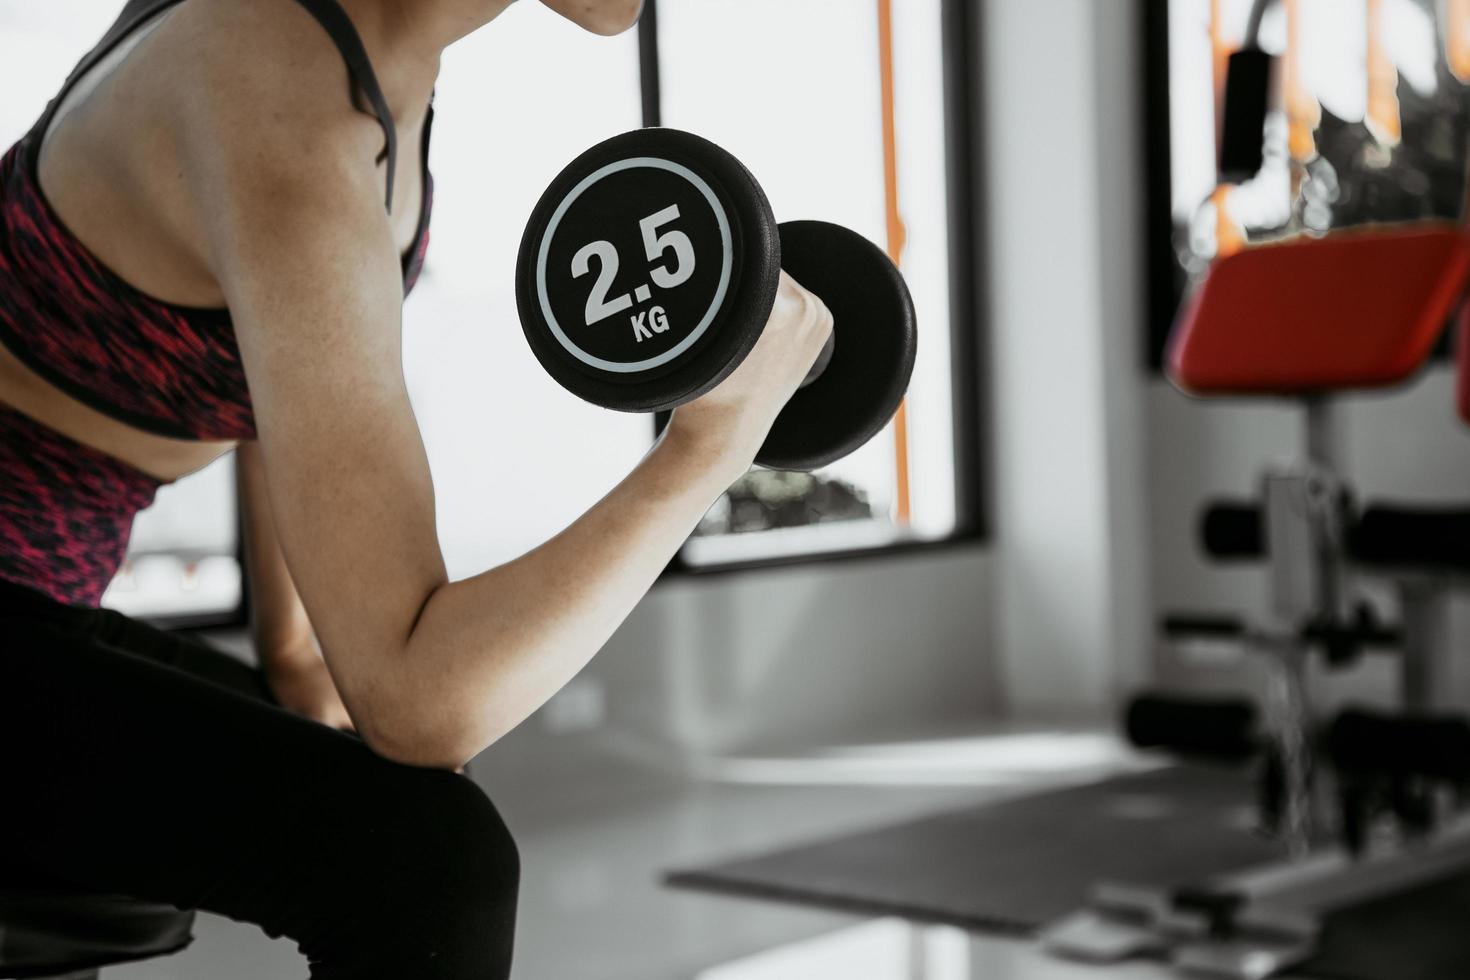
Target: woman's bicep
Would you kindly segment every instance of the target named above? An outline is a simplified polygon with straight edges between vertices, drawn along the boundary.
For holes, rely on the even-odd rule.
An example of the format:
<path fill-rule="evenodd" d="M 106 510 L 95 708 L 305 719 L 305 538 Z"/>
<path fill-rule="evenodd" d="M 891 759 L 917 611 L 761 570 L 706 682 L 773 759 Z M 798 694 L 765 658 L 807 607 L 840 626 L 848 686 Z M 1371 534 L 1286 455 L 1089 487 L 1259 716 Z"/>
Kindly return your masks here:
<path fill-rule="evenodd" d="M 427 460 L 404 385 L 400 353 L 401 289 L 397 254 L 371 173 L 319 159 L 276 175 L 243 172 L 237 182 L 221 180 L 207 230 L 216 271 L 229 303 L 254 408 L 267 499 L 286 563 L 350 711 L 367 713 L 384 680 L 383 659 L 401 652 L 423 603 L 446 578 L 435 529 L 433 495 Z"/>
<path fill-rule="evenodd" d="M 268 502 L 287 569 L 333 669 L 350 669 L 348 659 L 399 653 L 409 636 L 421 607 L 446 577 L 435 529 L 433 491 L 426 458 L 402 383 L 373 377 L 375 366 L 346 357 L 341 364 L 320 348 L 302 347 L 300 356 L 319 358 L 321 374 L 335 376 L 315 391 L 299 376 L 283 383 L 279 377 L 290 369 L 272 363 L 274 357 L 246 358 L 253 390 L 260 377 L 260 391 L 254 395 Z M 356 376 L 357 390 L 348 390 L 341 379 Z M 351 680 L 345 680 L 344 693 L 350 700 Z"/>

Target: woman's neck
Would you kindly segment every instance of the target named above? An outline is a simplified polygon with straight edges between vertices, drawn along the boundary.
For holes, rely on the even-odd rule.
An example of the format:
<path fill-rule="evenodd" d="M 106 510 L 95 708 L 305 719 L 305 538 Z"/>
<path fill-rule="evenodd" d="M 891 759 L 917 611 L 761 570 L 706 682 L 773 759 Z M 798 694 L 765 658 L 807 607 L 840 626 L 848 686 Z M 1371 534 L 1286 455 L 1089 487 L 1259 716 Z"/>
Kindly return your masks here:
<path fill-rule="evenodd" d="M 363 40 L 386 98 L 397 116 L 400 111 L 410 115 L 427 102 L 437 77 L 441 54 L 445 48 L 493 20 L 511 4 L 514 0 L 340 0 Z"/>

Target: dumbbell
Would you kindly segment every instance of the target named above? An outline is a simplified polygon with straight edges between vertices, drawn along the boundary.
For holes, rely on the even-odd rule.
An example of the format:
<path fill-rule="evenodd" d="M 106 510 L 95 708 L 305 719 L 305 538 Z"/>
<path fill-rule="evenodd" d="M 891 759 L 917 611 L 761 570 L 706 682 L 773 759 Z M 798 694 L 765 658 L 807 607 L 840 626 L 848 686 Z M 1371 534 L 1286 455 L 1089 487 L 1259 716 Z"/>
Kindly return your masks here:
<path fill-rule="evenodd" d="M 809 470 L 828 464 L 862 446 L 886 425 L 905 396 L 916 356 L 916 322 L 912 300 L 901 274 L 883 251 L 856 232 L 821 220 L 778 223 L 757 180 L 732 154 L 696 135 L 669 128 L 648 128 L 617 135 L 581 153 L 552 180 L 533 210 L 520 244 L 516 274 L 517 306 L 525 337 L 542 367 L 568 391 L 598 406 L 629 412 L 669 411 L 711 390 L 735 369 L 756 343 L 773 307 L 781 269 L 822 299 L 834 316 L 834 333 L 805 382 L 781 411 L 755 461 L 774 469 Z"/>

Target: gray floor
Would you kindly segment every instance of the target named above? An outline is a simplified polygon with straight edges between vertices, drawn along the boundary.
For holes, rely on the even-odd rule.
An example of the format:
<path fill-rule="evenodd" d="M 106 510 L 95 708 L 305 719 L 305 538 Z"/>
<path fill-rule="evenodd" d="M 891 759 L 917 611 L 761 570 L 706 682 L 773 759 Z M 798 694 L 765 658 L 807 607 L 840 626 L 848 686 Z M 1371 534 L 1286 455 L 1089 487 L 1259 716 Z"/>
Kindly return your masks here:
<path fill-rule="evenodd" d="M 1164 974 L 1149 967 L 1100 972 L 1044 960 L 1019 942 L 978 940 L 947 929 L 918 930 L 888 919 L 876 922 L 789 906 L 669 890 L 657 883 L 663 869 L 825 836 L 1009 793 L 1040 774 L 1024 771 L 1040 745 L 1023 746 L 1012 768 L 995 768 L 1004 755 L 976 742 L 896 754 L 890 749 L 811 758 L 743 760 L 703 778 L 672 775 L 672 767 L 641 762 L 598 739 L 555 737 L 524 731 L 511 736 L 476 763 L 476 777 L 494 797 L 521 844 L 525 870 L 515 976 L 521 980 L 813 980 L 860 977 L 870 980 L 1077 980 L 1151 980 Z M 176 957 L 106 971 L 105 980 L 232 980 L 305 977 L 305 963 L 289 943 L 271 941 L 251 926 L 204 916 L 194 946 Z M 911 969 L 916 949 L 927 968 L 916 973 Z"/>

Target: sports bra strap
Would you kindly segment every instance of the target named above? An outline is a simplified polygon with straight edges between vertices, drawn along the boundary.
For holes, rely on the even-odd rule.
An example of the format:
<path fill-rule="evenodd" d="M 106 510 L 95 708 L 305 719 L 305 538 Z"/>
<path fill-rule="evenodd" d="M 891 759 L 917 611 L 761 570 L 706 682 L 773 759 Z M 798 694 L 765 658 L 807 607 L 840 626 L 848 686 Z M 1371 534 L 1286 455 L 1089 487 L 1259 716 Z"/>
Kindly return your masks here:
<path fill-rule="evenodd" d="M 336 0 L 297 0 L 324 28 L 340 52 L 357 86 L 366 97 L 384 132 L 385 146 L 378 159 L 386 158 L 386 207 L 391 214 L 397 154 L 396 126 L 360 36 L 344 10 Z"/>

